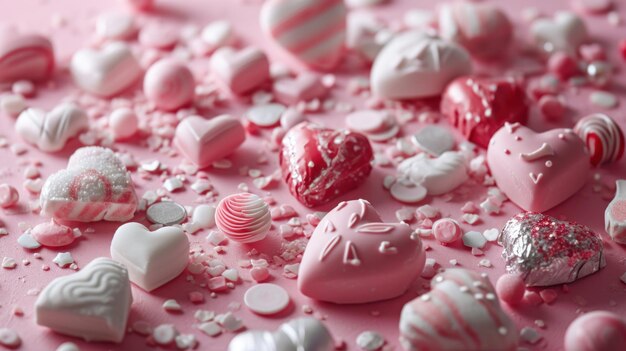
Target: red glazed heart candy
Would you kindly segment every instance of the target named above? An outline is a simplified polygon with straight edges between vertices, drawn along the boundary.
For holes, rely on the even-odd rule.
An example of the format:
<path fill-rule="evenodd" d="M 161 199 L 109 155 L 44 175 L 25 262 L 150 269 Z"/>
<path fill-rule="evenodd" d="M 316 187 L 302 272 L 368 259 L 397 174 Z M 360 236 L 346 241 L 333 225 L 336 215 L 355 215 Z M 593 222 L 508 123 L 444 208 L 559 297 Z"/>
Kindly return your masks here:
<path fill-rule="evenodd" d="M 528 106 L 525 92 L 522 86 L 512 78 L 461 77 L 449 84 L 442 96 L 441 111 L 458 130 L 470 141 L 486 148 L 493 134 L 503 126 L 505 122 L 526 124 L 528 116 Z"/>
<path fill-rule="evenodd" d="M 280 155 L 280 160 L 283 176 L 292 193 L 300 202 L 309 207 L 325 204 L 332 199 L 360 185 L 372 170 L 371 162 L 373 158 L 373 151 L 367 138 L 362 134 L 346 131 L 335 130 L 304 122 L 297 125 L 288 131 L 283 140 Z"/>

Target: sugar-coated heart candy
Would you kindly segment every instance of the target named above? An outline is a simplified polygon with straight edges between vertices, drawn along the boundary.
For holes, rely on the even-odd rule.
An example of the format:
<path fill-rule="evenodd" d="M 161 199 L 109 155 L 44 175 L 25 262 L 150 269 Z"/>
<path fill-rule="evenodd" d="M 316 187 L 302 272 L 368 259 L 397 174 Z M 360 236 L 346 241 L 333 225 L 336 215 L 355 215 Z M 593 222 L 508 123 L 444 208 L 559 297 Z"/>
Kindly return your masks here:
<path fill-rule="evenodd" d="M 139 63 L 131 51 L 130 47 L 126 44 L 122 42 L 113 42 L 106 44 L 101 50 L 89 49 L 82 49 L 76 52 L 72 58 L 70 65 L 70 69 L 75 83 L 85 91 L 98 96 L 108 97 L 117 95 L 129 87 L 138 80 L 142 73 Z"/>
<path fill-rule="evenodd" d="M 506 268 L 509 273 L 520 274 L 528 286 L 546 286 L 573 282 L 588 275 L 595 273 L 606 265 L 602 240 L 599 235 L 586 226 L 574 222 L 562 221 L 540 213 L 522 212 L 509 220 L 501 232 L 497 242 L 503 246 L 502 256 L 506 263 Z"/>
<path fill-rule="evenodd" d="M 518 335 L 515 325 L 508 315 L 501 308 L 493 286 L 486 275 L 460 268 L 451 268 L 434 277 L 431 282 L 431 291 L 407 303 L 402 310 L 400 320 L 400 342 L 406 351 L 425 350 L 454 351 L 460 350 L 471 351 L 484 351 L 489 350 L 512 351 L 518 348 Z"/>
<path fill-rule="evenodd" d="M 438 25 L 439 33 L 443 39 L 456 42 L 468 50 L 471 55 L 479 59 L 493 59 L 502 56 L 512 41 L 513 27 L 507 15 L 496 6 L 492 4 L 467 2 L 463 1 L 454 1 L 440 6 L 438 10 Z"/>
<path fill-rule="evenodd" d="M 262 198 L 257 195 L 249 193 L 241 193 L 228 196 L 221 200 L 216 209 L 215 218 L 215 222 L 218 228 L 229 238 L 235 241 L 243 243 L 250 243 L 259 241 L 264 239 L 272 224 L 272 220 L 268 204 Z"/>
<path fill-rule="evenodd" d="M 412 229 L 405 223 L 384 223 L 370 202 L 360 199 L 340 203 L 324 217 L 313 232 L 302 258 L 298 279 L 298 287 L 301 293 L 314 299 L 342 304 L 364 303 L 390 299 L 403 294 L 420 274 L 424 266 L 425 256 L 421 241 L 418 236 L 412 235 Z"/>
<path fill-rule="evenodd" d="M 626 180 L 616 180 L 616 192 L 614 197 L 605 210 L 605 230 L 615 242 L 622 244 L 626 244 Z"/>
<path fill-rule="evenodd" d="M 488 148 L 487 157 L 490 170 L 499 188 L 517 205 L 526 211 L 543 212 L 561 203 L 573 195 L 586 183 L 590 170 L 590 165 L 584 142 L 570 129 L 554 129 L 540 134 L 518 123 L 512 124 L 506 123 L 492 138 Z"/>
<path fill-rule="evenodd" d="M 486 148 L 493 134 L 507 122 L 525 124 L 528 118 L 529 108 L 524 88 L 511 77 L 496 78 L 476 77 L 461 77 L 450 83 L 443 94 L 441 104 L 441 111 L 448 119 L 450 123 L 454 126 L 470 141 Z"/>
<path fill-rule="evenodd" d="M 189 241 L 182 228 L 173 226 L 163 227 L 153 231 L 148 230 L 145 226 L 139 223 L 131 222 L 120 226 L 116 231 L 111 242 L 110 251 L 113 259 L 123 264 L 127 267 L 131 281 L 146 291 L 151 291 L 165 284 L 178 276 L 185 268 L 189 260 Z"/>
<path fill-rule="evenodd" d="M 237 119 L 228 115 L 221 115 L 208 120 L 198 116 L 191 116 L 184 119 L 178 126 L 175 133 L 174 143 L 181 153 L 188 159 L 200 167 L 204 168 L 234 152 L 245 140 L 245 130 L 241 122 Z"/>
<path fill-rule="evenodd" d="M 557 12 L 553 18 L 541 18 L 534 21 L 531 26 L 531 32 L 535 45 L 542 50 L 548 52 L 564 51 L 571 54 L 576 54 L 580 45 L 586 42 L 588 38 L 588 32 L 585 24 L 582 18 L 570 12 Z"/>
<path fill-rule="evenodd" d="M 564 339 L 564 345 L 565 351 L 610 351 L 626 349 L 626 321 L 621 315 L 606 311 L 595 311 L 588 312 L 576 318 L 567 328 Z"/>
<path fill-rule="evenodd" d="M 466 50 L 456 44 L 416 31 L 409 31 L 396 37 L 384 47 L 375 60 L 371 72 L 370 80 L 373 93 L 382 98 L 395 99 L 410 99 L 431 97 L 441 94 L 449 82 L 459 76 L 469 74 L 472 69 L 470 57 Z"/>
<path fill-rule="evenodd" d="M 576 123 L 574 130 L 586 144 L 590 154 L 591 162 L 594 166 L 616 162 L 621 159 L 624 154 L 625 143 L 623 132 L 618 124 L 610 117 L 604 114 L 598 113 L 584 117 Z"/>
<path fill-rule="evenodd" d="M 439 195 L 447 193 L 453 190 L 465 182 L 468 178 L 468 171 L 465 158 L 461 153 L 453 151 L 449 151 L 436 158 L 431 158 L 423 153 L 404 160 L 398 166 L 398 173 L 401 178 L 409 180 L 414 184 L 422 186 L 427 189 L 429 195 Z"/>
<path fill-rule="evenodd" d="M 335 350 L 335 345 L 332 336 L 324 324 L 317 319 L 309 317 L 294 319 L 286 323 L 282 324 L 276 332 L 260 331 L 251 331 L 239 334 L 232 339 L 228 347 L 228 351 L 257 351 L 262 350 L 285 351 L 331 351 Z"/>
<path fill-rule="evenodd" d="M 29 143 L 37 146 L 40 150 L 48 152 L 60 151 L 65 145 L 68 139 L 75 137 L 82 131 L 88 129 L 89 125 L 87 114 L 81 109 L 75 105 L 70 103 L 65 103 L 58 106 L 48 113 L 42 109 L 34 108 L 30 108 L 22 112 L 17 119 L 15 126 L 16 133 L 24 140 Z"/>
<path fill-rule="evenodd" d="M 365 181 L 372 169 L 371 162 L 373 158 L 373 152 L 367 137 L 358 133 L 330 129 L 304 122 L 290 129 L 283 139 L 280 154 L 280 161 L 283 177 L 293 195 L 303 204 L 309 207 L 321 205 L 357 187 Z"/>
<path fill-rule="evenodd" d="M 266 35 L 293 57 L 305 65 L 314 69 L 329 70 L 335 67 L 342 58 L 346 33 L 346 22 L 347 10 L 343 0 L 268 0 L 263 5 L 260 17 L 261 26 Z"/>
<path fill-rule="evenodd" d="M 42 212 L 58 220 L 89 222 L 104 220 L 111 221 L 126 221 L 133 217 L 137 204 L 137 199 L 131 177 L 123 163 L 110 149 L 99 147 L 85 147 L 77 150 L 69 159 L 67 168 L 50 175 L 43 186 L 40 198 Z"/>
<path fill-rule="evenodd" d="M 163 59 L 150 66 L 145 75 L 143 86 L 144 92 L 147 98 L 159 108 L 167 111 L 176 110 L 191 103 L 193 99 L 195 91 L 195 83 L 193 75 L 189 68 L 185 65 L 177 61 L 170 59 Z"/>
<path fill-rule="evenodd" d="M 101 257 L 95 259 L 77 273 L 57 278 L 47 285 L 38 296 L 35 306 L 35 312 L 37 324 L 48 327 L 57 332 L 82 338 L 88 341 L 98 341 L 121 342 L 126 332 L 126 326 L 132 300 L 130 283 L 127 270 L 123 265 L 110 259 Z"/>
<path fill-rule="evenodd" d="M 19 33 L 12 29 L 6 28 L 0 29 L 0 82 L 5 83 L 15 82 L 19 80 L 40 81 L 46 80 L 52 76 L 55 68 L 55 61 L 53 48 L 51 42 L 46 38 L 42 36 L 34 34 L 25 34 Z"/>
<path fill-rule="evenodd" d="M 247 93 L 257 88 L 268 80 L 270 76 L 269 69 L 269 61 L 265 53 L 261 50 L 255 47 L 248 47 L 238 51 L 230 47 L 226 47 L 220 49 L 213 54 L 210 61 L 210 66 L 211 70 L 216 77 L 235 94 L 239 95 Z"/>

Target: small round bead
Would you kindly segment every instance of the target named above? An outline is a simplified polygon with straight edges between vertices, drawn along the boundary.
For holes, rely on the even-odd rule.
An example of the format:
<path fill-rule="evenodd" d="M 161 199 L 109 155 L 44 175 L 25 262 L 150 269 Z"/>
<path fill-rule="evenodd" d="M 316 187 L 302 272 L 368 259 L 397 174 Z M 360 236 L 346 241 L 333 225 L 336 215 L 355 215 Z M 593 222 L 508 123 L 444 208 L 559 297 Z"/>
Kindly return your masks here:
<path fill-rule="evenodd" d="M 550 95 L 545 95 L 540 98 L 538 104 L 541 112 L 545 119 L 549 121 L 556 122 L 560 121 L 563 117 L 566 111 L 566 108 L 562 101 L 557 97 Z"/>
<path fill-rule="evenodd" d="M 114 138 L 117 140 L 121 140 L 130 138 L 137 132 L 138 128 L 138 120 L 137 116 L 134 111 L 128 108 L 118 108 L 112 112 L 109 116 L 109 126 Z"/>
<path fill-rule="evenodd" d="M 519 304 L 522 300 L 524 296 L 525 290 L 525 284 L 523 280 L 519 275 L 513 274 L 505 274 L 498 278 L 496 285 L 496 291 L 500 300 L 506 302 L 507 304 L 514 305 Z"/>
<path fill-rule="evenodd" d="M 562 80 L 566 80 L 579 73 L 580 72 L 578 64 L 574 58 L 567 54 L 562 52 L 556 52 L 549 57 L 548 64 L 548 70 L 554 74 Z"/>

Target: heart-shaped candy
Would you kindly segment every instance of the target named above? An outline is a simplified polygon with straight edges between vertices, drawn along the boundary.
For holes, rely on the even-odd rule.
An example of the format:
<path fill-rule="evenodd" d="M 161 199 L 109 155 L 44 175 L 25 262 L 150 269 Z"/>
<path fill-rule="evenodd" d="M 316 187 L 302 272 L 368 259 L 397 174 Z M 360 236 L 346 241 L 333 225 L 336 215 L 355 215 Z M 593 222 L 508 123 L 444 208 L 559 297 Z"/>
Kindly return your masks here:
<path fill-rule="evenodd" d="M 468 170 L 465 158 L 460 152 L 448 151 L 436 158 L 431 158 L 424 153 L 419 154 L 403 161 L 398 165 L 398 170 L 399 178 L 408 180 L 416 185 L 420 185 L 427 189 L 429 195 L 439 195 L 447 193 L 453 190 L 465 182 L 468 178 Z"/>
<path fill-rule="evenodd" d="M 288 53 L 307 66 L 315 69 L 328 70 L 334 68 L 342 58 L 346 33 L 346 22 L 347 10 L 343 0 L 269 0 L 264 3 L 261 12 L 260 20 L 262 28 L 267 35 Z"/>
<path fill-rule="evenodd" d="M 506 263 L 506 268 L 509 273 L 521 275 L 528 286 L 546 286 L 560 284 L 571 283 L 578 279 L 594 273 L 603 268 L 606 264 L 601 237 L 586 226 L 573 222 L 564 221 L 539 213 L 525 212 L 515 216 L 508 221 L 500 234 L 497 242 L 503 246 L 502 256 Z"/>
<path fill-rule="evenodd" d="M 19 34 L 14 29 L 5 28 L 0 30 L 0 82 L 5 83 L 13 82 L 18 80 L 41 81 L 48 79 L 53 73 L 55 66 L 55 59 L 52 45 L 48 39 L 42 36 L 34 34 Z"/>
<path fill-rule="evenodd" d="M 506 14 L 493 4 L 457 1 L 440 5 L 438 12 L 438 25 L 439 33 L 443 39 L 453 41 L 464 47 L 475 57 L 481 59 L 492 59 L 503 55 L 512 41 L 513 27 Z"/>
<path fill-rule="evenodd" d="M 89 49 L 82 49 L 76 52 L 72 58 L 70 65 L 71 72 L 75 83 L 85 91 L 95 95 L 107 97 L 114 96 L 120 93 L 129 87 L 138 80 L 142 73 L 141 67 L 131 51 L 130 47 L 126 44 L 122 42 L 113 42 L 105 45 L 101 50 Z"/>
<path fill-rule="evenodd" d="M 466 50 L 456 44 L 416 31 L 410 31 L 396 37 L 382 49 L 373 64 L 370 78 L 372 91 L 381 98 L 396 99 L 410 99 L 431 97 L 441 94 L 448 83 L 458 76 L 469 74 L 472 68 L 470 57 Z"/>
<path fill-rule="evenodd" d="M 412 234 L 413 230 L 405 223 L 383 223 L 377 211 L 366 201 L 361 199 L 340 203 L 324 217 L 313 232 L 302 258 L 298 279 L 298 288 L 305 295 L 314 299 L 342 304 L 349 303 L 365 303 L 393 298 L 403 294 L 421 273 L 425 262 L 425 256 L 420 238 Z"/>
<path fill-rule="evenodd" d="M 456 128 L 470 141 L 486 148 L 493 134 L 503 126 L 505 122 L 525 124 L 528 118 L 528 104 L 524 88 L 512 78 L 461 77 L 456 79 L 448 85 L 442 96 L 441 111 Z"/>
<path fill-rule="evenodd" d="M 270 76 L 270 66 L 268 58 L 263 51 L 255 47 L 248 47 L 239 51 L 229 47 L 225 47 L 215 52 L 212 56 L 210 62 L 210 66 L 212 71 L 215 76 L 235 94 L 240 95 L 252 91 L 268 80 Z"/>
<path fill-rule="evenodd" d="M 228 115 L 223 115 L 207 120 L 199 116 L 190 116 L 183 120 L 178 126 L 175 133 L 174 143 L 184 156 L 201 168 L 208 167 L 214 162 L 219 160 L 229 155 L 245 141 L 245 129 L 239 120 Z"/>
<path fill-rule="evenodd" d="M 65 103 L 58 106 L 48 113 L 41 109 L 34 108 L 30 108 L 22 112 L 18 118 L 15 127 L 17 133 L 23 139 L 29 143 L 37 146 L 40 150 L 48 152 L 60 151 L 65 145 L 68 139 L 75 137 L 82 131 L 88 129 L 89 123 L 86 113 L 75 105 L 70 103 Z"/>
<path fill-rule="evenodd" d="M 309 207 L 320 205 L 357 187 L 366 179 L 372 169 L 371 162 L 373 158 L 373 152 L 367 137 L 358 133 L 328 129 L 304 121 L 290 129 L 283 139 L 280 154 L 280 162 L 283 176 L 292 194 L 303 204 Z"/>
<path fill-rule="evenodd" d="M 173 226 L 163 227 L 151 232 L 143 224 L 132 222 L 120 226 L 116 231 L 111 242 L 110 250 L 112 258 L 122 263 L 127 267 L 131 281 L 146 291 L 152 291 L 177 277 L 186 268 L 189 258 L 189 241 L 183 230 L 179 227 Z"/>
<path fill-rule="evenodd" d="M 431 291 L 407 303 L 402 310 L 400 320 L 400 341 L 405 350 L 472 351 L 482 351 L 487 350 L 510 351 L 516 350 L 518 345 L 518 333 L 512 319 L 502 310 L 493 286 L 485 274 L 459 268 L 451 268 L 436 276 L 431 281 Z"/>
<path fill-rule="evenodd" d="M 89 341 L 98 341 L 121 342 L 126 334 L 126 325 L 132 302 L 131 288 L 127 270 L 123 265 L 110 259 L 101 257 L 95 259 L 79 271 L 73 274 L 57 278 L 47 285 L 38 296 L 35 306 L 35 311 L 37 324 L 48 327 L 59 333 L 79 337 Z"/>
<path fill-rule="evenodd" d="M 254 351 L 265 350 L 288 351 L 331 351 L 335 350 L 335 345 L 332 337 L 328 330 L 322 322 L 317 319 L 309 317 L 305 317 L 292 320 L 286 323 L 282 324 L 276 332 L 260 331 L 251 331 L 239 334 L 233 338 L 228 347 L 228 351 Z"/>
<path fill-rule="evenodd" d="M 55 173 L 49 176 L 42 188 L 40 199 L 42 212 L 58 220 L 89 222 L 104 220 L 111 221 L 126 221 L 133 217 L 137 204 L 137 199 L 131 177 L 123 163 L 110 149 L 99 147 L 84 147 L 77 150 L 69 159 L 67 169 Z"/>
<path fill-rule="evenodd" d="M 584 43 L 588 38 L 588 32 L 584 21 L 578 16 L 569 12 L 557 12 L 553 19 L 547 18 L 541 18 L 536 20 L 532 23 L 531 30 L 532 37 L 538 48 L 547 52 L 565 51 L 575 55 L 580 45 Z"/>
<path fill-rule="evenodd" d="M 320 76 L 316 74 L 308 72 L 300 73 L 296 78 L 286 78 L 275 81 L 273 88 L 274 95 L 278 101 L 288 105 L 294 105 L 302 101 L 307 102 L 317 98 L 321 98 L 327 94 L 328 90 L 323 84 Z"/>
<path fill-rule="evenodd" d="M 488 163 L 492 174 L 498 186 L 508 197 L 513 202 L 526 211 L 543 212 L 561 203 L 574 194 L 586 183 L 590 168 L 590 164 L 584 142 L 570 129 L 555 129 L 539 134 L 528 128 L 520 125 L 508 123 L 492 136 L 487 153 Z"/>

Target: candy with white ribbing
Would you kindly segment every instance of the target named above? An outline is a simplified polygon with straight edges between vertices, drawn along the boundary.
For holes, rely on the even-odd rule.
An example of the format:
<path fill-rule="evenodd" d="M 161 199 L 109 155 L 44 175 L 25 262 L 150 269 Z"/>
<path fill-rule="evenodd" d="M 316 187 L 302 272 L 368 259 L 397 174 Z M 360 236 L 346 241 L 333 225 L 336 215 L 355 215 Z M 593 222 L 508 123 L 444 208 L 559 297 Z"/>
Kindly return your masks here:
<path fill-rule="evenodd" d="M 607 115 L 599 113 L 595 113 L 588 116 L 584 117 L 576 123 L 574 130 L 579 137 L 584 141 L 588 148 L 591 163 L 595 166 L 616 162 L 621 159 L 624 153 L 625 144 L 623 132 L 620 127 L 612 118 Z"/>

